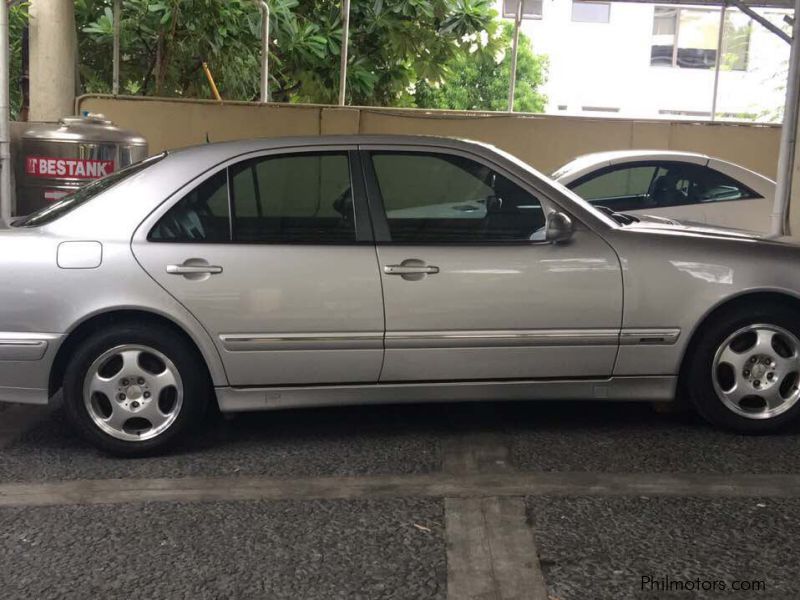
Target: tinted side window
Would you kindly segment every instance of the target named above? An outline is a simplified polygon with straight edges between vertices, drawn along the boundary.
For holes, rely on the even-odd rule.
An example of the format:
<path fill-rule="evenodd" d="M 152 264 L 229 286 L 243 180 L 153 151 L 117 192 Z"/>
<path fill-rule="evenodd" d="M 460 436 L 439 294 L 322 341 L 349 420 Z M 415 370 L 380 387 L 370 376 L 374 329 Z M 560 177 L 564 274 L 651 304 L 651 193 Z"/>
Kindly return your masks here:
<path fill-rule="evenodd" d="M 649 166 L 627 166 L 604 172 L 596 176 L 583 179 L 576 185 L 572 186 L 573 191 L 588 201 L 620 211 L 641 209 L 648 207 L 648 193 L 654 179 L 656 167 L 651 165 Z"/>
<path fill-rule="evenodd" d="M 230 225 L 226 170 L 224 169 L 202 183 L 174 205 L 158 222 L 149 235 L 150 241 L 185 242 L 225 242 L 230 240 Z"/>
<path fill-rule="evenodd" d="M 590 202 L 619 211 L 678 206 L 709 202 L 755 198 L 759 197 L 755 192 L 730 177 L 708 167 L 689 163 L 660 162 L 647 165 L 623 166 L 604 170 L 598 174 L 583 177 L 570 186 L 579 195 Z"/>
<path fill-rule="evenodd" d="M 372 162 L 382 197 L 392 241 L 407 242 L 495 242 L 532 240 L 544 228 L 545 218 L 540 202 L 526 191 L 486 166 L 466 158 L 445 154 L 401 153 L 373 153 Z"/>
<path fill-rule="evenodd" d="M 330 243 L 355 241 L 356 235 L 348 156 L 345 152 L 261 157 L 240 163 L 230 169 L 233 212 L 233 228 L 234 242 L 287 243 Z"/>
<path fill-rule="evenodd" d="M 659 168 L 658 174 L 651 191 L 652 200 L 655 205 L 662 207 L 732 200 L 748 199 L 759 197 L 756 193 L 737 181 L 719 172 L 705 166 L 689 164 L 668 164 Z"/>
<path fill-rule="evenodd" d="M 691 180 L 689 194 L 690 200 L 694 202 L 709 202 L 757 198 L 759 195 L 739 182 L 709 167 L 693 167 L 693 171 L 690 175 Z"/>

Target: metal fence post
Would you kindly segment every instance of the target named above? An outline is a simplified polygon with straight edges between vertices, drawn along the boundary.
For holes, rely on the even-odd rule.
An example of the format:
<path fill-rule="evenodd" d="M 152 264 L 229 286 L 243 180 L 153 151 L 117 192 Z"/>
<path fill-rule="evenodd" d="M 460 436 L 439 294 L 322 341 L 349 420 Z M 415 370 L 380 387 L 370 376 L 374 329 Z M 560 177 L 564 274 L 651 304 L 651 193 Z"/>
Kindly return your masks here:
<path fill-rule="evenodd" d="M 113 11 L 113 62 L 112 93 L 115 96 L 119 94 L 120 64 L 120 30 L 121 8 L 122 0 L 114 0 Z"/>
<path fill-rule="evenodd" d="M 339 96 L 338 103 L 341 107 L 345 105 L 346 84 L 347 69 L 349 34 L 350 0 L 343 0 L 342 5 L 342 11 L 343 29 L 341 47 L 340 80 L 339 85 Z"/>
<path fill-rule="evenodd" d="M 514 112 L 514 103 L 516 79 L 516 74 L 519 34 L 522 20 L 523 8 L 523 0 L 518 0 L 517 8 L 515 16 L 515 20 L 512 47 L 512 52 L 509 87 L 508 100 L 508 112 Z"/>
<path fill-rule="evenodd" d="M 270 17 L 270 10 L 266 0 L 261 0 L 259 3 L 262 15 L 261 27 L 262 43 L 261 68 L 260 95 L 260 103 L 268 103 L 269 99 L 268 91 L 269 87 L 269 39 Z"/>
<path fill-rule="evenodd" d="M 3 226 L 8 227 L 11 221 L 12 203 L 10 144 L 10 101 L 9 96 L 10 66 L 9 57 L 10 53 L 9 44 L 9 9 L 6 0 L 0 0 L 0 216 Z"/>

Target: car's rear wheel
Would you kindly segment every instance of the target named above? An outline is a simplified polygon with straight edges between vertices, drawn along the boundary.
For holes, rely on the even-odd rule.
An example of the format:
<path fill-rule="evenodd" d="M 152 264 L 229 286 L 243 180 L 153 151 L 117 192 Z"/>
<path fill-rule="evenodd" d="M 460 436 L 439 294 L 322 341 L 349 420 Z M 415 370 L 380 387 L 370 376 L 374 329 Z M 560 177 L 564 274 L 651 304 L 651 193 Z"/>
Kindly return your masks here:
<path fill-rule="evenodd" d="M 176 440 L 200 420 L 207 406 L 211 391 L 209 379 L 196 350 L 186 340 L 165 328 L 151 325 L 144 329 L 130 325 L 123 325 L 92 335 L 81 344 L 67 366 L 64 381 L 64 400 L 67 415 L 80 434 L 91 443 L 105 451 L 121 456 L 141 456 L 160 451 Z"/>
<path fill-rule="evenodd" d="M 697 409 L 707 420 L 729 429 L 745 433 L 767 433 L 779 430 L 794 420 L 800 412 L 800 320 L 796 312 L 784 305 L 768 305 L 747 315 L 735 312 L 724 313 L 705 328 L 687 367 L 688 373 L 686 386 Z"/>

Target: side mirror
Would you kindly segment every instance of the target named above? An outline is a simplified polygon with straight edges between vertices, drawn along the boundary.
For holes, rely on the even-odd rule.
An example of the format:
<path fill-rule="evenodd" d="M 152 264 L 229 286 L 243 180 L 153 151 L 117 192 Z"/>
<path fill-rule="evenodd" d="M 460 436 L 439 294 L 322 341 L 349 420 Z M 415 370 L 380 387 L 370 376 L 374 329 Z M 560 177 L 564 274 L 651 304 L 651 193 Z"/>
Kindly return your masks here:
<path fill-rule="evenodd" d="M 574 228 L 573 223 L 570 217 L 564 213 L 560 212 L 551 212 L 547 218 L 545 236 L 546 241 L 554 243 L 560 243 L 568 241 L 572 236 Z"/>

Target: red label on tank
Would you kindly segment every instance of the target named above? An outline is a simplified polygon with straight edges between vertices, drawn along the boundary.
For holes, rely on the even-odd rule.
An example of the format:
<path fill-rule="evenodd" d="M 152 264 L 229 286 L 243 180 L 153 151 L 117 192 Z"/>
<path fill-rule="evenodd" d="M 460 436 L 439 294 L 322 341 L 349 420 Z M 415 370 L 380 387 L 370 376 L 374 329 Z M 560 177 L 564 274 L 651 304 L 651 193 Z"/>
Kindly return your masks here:
<path fill-rule="evenodd" d="M 29 176 L 47 178 L 96 179 L 107 175 L 114 171 L 115 164 L 113 160 L 80 159 L 62 158 L 56 158 L 37 156 L 28 156 L 25 161 L 25 173 Z"/>

